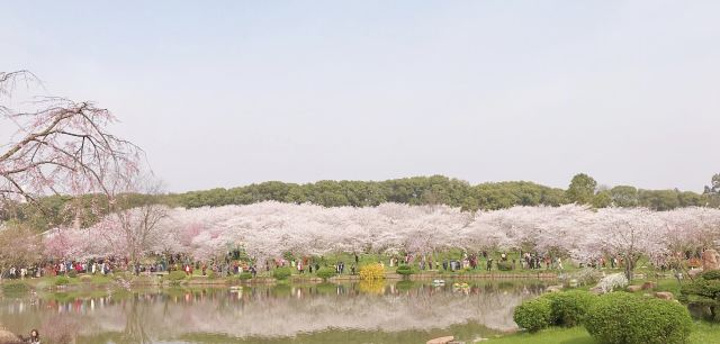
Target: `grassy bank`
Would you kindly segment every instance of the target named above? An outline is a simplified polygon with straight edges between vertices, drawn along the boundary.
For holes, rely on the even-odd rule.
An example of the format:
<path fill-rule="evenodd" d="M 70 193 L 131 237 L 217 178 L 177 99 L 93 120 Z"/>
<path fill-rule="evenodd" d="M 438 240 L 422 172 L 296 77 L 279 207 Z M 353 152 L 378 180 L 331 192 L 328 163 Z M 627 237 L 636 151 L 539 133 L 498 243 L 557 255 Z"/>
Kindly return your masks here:
<path fill-rule="evenodd" d="M 541 331 L 535 334 L 525 333 L 527 332 L 513 334 L 477 343 L 500 344 L 524 344 L 528 343 L 539 344 L 601 344 L 594 340 L 583 327 L 575 327 L 573 328 L 553 328 Z M 720 343 L 720 324 L 713 324 L 701 321 L 696 321 L 687 344 L 699 344 Z"/>

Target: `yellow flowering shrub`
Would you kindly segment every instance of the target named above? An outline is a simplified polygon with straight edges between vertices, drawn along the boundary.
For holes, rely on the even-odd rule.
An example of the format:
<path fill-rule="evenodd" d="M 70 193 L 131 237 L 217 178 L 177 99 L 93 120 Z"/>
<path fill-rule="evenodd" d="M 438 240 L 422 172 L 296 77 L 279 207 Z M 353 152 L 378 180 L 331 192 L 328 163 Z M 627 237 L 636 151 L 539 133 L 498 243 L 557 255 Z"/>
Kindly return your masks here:
<path fill-rule="evenodd" d="M 385 272 L 384 268 L 382 264 L 376 263 L 378 264 L 371 264 L 360 267 L 359 274 L 361 280 L 381 280 L 385 279 Z"/>

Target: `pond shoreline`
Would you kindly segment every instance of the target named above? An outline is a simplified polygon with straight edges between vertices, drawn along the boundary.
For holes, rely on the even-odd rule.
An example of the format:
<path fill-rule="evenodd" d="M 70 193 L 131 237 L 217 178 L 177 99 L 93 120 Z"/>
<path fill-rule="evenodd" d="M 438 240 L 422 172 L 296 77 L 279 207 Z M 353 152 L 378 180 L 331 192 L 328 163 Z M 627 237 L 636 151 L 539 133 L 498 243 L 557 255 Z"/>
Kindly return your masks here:
<path fill-rule="evenodd" d="M 1 296 L 10 290 L 9 286 L 25 285 L 19 289 L 38 291 L 46 291 L 63 292 L 90 289 L 126 289 L 138 287 L 170 288 L 179 286 L 196 287 L 206 286 L 217 287 L 268 285 L 283 283 L 293 285 L 308 284 L 362 282 L 359 275 L 341 275 L 332 277 L 326 280 L 315 276 L 294 275 L 285 280 L 278 280 L 272 277 L 258 277 L 247 280 L 241 280 L 235 276 L 223 278 L 212 278 L 208 276 L 194 275 L 182 280 L 169 280 L 166 274 L 142 274 L 138 276 L 125 274 L 103 276 L 92 276 L 92 279 L 82 277 L 91 275 L 81 275 L 76 278 L 67 278 L 69 282 L 58 285 L 59 276 L 0 281 Z M 558 274 L 553 272 L 533 272 L 515 273 L 510 272 L 490 273 L 443 273 L 431 271 L 404 276 L 396 273 L 385 273 L 385 280 L 391 282 L 405 281 L 426 282 L 438 280 L 447 281 L 476 281 L 480 280 L 495 281 L 529 280 L 548 281 L 553 281 L 559 278 Z"/>

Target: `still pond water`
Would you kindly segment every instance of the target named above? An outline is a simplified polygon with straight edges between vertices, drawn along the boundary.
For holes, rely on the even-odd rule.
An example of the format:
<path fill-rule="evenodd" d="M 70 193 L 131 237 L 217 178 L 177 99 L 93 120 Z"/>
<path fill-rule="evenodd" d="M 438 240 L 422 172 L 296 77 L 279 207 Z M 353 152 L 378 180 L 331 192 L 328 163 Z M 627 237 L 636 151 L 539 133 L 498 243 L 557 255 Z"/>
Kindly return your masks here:
<path fill-rule="evenodd" d="M 54 293 L 6 297 L 0 300 L 0 324 L 13 332 L 25 334 L 36 327 L 47 340 L 64 337 L 78 344 L 143 343 L 171 344 L 200 343 L 256 343 L 260 344 L 339 343 L 358 344 L 385 343 L 410 344 L 423 343 L 433 337 L 451 334 L 464 341 L 487 337 L 517 328 L 512 319 L 513 308 L 523 300 L 537 295 L 545 287 L 539 282 L 487 282 L 471 283 L 468 288 L 455 288 L 449 283 L 445 286 L 434 286 L 430 283 L 410 282 L 383 283 L 329 284 L 294 286 L 283 285 L 234 288 L 141 290 L 114 292 L 102 290 L 80 293 Z"/>

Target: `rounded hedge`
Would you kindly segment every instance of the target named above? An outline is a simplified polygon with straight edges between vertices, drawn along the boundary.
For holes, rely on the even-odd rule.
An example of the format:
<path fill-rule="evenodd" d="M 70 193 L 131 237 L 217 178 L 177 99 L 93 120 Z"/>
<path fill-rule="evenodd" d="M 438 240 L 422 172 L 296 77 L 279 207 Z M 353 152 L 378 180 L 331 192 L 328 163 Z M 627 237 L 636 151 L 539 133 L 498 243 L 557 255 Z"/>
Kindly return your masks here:
<path fill-rule="evenodd" d="M 66 285 L 70 283 L 70 279 L 68 277 L 64 276 L 59 276 L 55 278 L 54 284 L 57 286 Z"/>
<path fill-rule="evenodd" d="M 552 315 L 551 303 L 550 298 L 542 297 L 523 302 L 522 304 L 515 308 L 513 318 L 516 323 L 522 328 L 526 329 L 530 332 L 536 332 L 551 325 Z"/>
<path fill-rule="evenodd" d="M 585 326 L 588 332 L 601 343 L 610 344 L 678 344 L 685 343 L 691 331 L 692 321 L 686 308 L 678 303 L 664 300 L 647 298 L 623 292 L 617 292 L 604 295 L 598 298 L 589 309 L 584 321 Z"/>
<path fill-rule="evenodd" d="M 699 312 L 700 315 L 707 320 L 716 322 L 720 321 L 720 281 L 717 277 L 719 271 L 709 271 L 702 274 L 700 278 L 696 278 L 692 283 L 683 283 L 678 300 L 688 304 L 688 307 L 694 311 Z"/>
<path fill-rule="evenodd" d="M 576 290 L 547 294 L 542 297 L 550 299 L 551 304 L 551 323 L 556 326 L 573 327 L 581 324 L 590 308 L 598 297 L 595 295 L 586 291 Z"/>
<path fill-rule="evenodd" d="M 405 276 L 413 274 L 414 272 L 411 266 L 409 265 L 401 265 L 397 267 L 396 272 L 397 273 Z"/>
<path fill-rule="evenodd" d="M 185 272 L 181 271 L 172 271 L 167 275 L 167 279 L 171 281 L 177 281 L 184 280 L 186 277 L 187 276 Z"/>
<path fill-rule="evenodd" d="M 249 280 L 253 278 L 252 273 L 248 272 L 243 272 L 239 274 L 239 279 L 242 280 Z"/>
<path fill-rule="evenodd" d="M 274 270 L 273 271 L 273 277 L 278 280 L 284 280 L 291 276 L 292 274 L 292 269 L 288 267 L 281 267 Z"/>
<path fill-rule="evenodd" d="M 336 273 L 334 269 L 329 267 L 323 267 L 321 268 L 316 273 L 316 275 L 324 280 L 326 280 L 336 275 Z"/>

